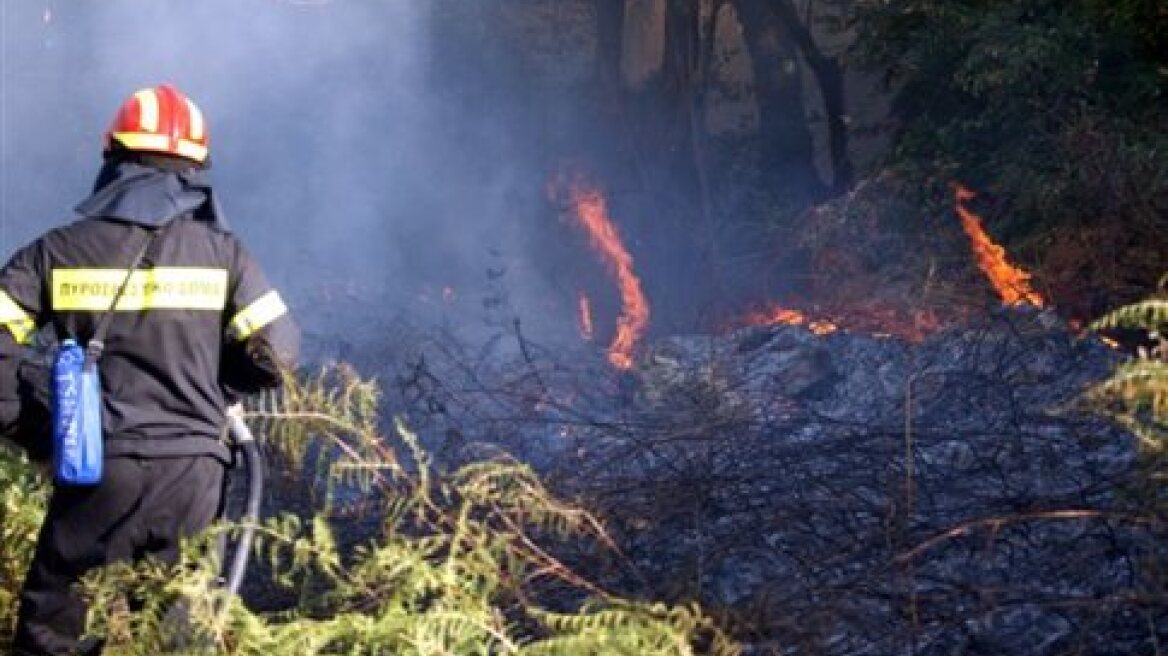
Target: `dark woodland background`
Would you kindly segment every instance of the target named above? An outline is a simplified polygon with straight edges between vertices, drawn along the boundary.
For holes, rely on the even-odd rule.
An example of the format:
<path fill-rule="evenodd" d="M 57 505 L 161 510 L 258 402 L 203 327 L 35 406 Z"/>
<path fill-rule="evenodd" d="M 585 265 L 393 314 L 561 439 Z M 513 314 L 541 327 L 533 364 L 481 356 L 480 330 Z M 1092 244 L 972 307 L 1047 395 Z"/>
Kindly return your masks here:
<path fill-rule="evenodd" d="M 845 315 L 862 304 L 981 307 L 996 300 L 975 269 L 953 208 L 953 182 L 972 188 L 987 229 L 1064 317 L 1081 321 L 1152 291 L 1164 269 L 1166 185 L 1165 8 L 1155 0 L 1103 1 L 590 0 L 394 3 L 341 1 L 162 3 L 21 2 L 4 4 L 0 241 L 9 250 L 62 219 L 96 172 L 99 137 L 119 99 L 137 87 L 172 80 L 204 104 L 214 129 L 214 174 L 235 224 L 300 307 L 337 298 L 420 314 L 448 287 L 466 307 L 455 323 L 477 324 L 488 271 L 506 271 L 513 307 L 534 329 L 570 331 L 577 292 L 593 296 L 599 321 L 610 324 L 619 303 L 605 272 L 544 187 L 566 169 L 602 188 L 653 306 L 653 334 L 715 329 L 762 304 L 789 303 Z"/>

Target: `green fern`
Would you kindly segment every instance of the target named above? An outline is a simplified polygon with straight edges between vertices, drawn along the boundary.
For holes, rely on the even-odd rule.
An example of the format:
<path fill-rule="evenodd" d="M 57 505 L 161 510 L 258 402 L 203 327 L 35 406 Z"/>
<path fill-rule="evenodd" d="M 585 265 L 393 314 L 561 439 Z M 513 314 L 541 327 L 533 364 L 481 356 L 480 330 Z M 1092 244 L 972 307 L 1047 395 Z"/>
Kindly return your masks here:
<path fill-rule="evenodd" d="M 1168 299 L 1153 298 L 1132 304 L 1116 309 L 1093 322 L 1090 327 L 1095 330 L 1102 330 L 1114 328 L 1128 328 L 1143 329 L 1155 332 L 1159 332 L 1168 326 Z"/>
<path fill-rule="evenodd" d="M 1154 298 L 1116 309 L 1093 323 L 1092 328 L 1099 330 L 1114 328 L 1141 329 L 1146 331 L 1155 344 L 1152 348 L 1141 348 L 1134 358 L 1117 366 L 1111 377 L 1089 388 L 1083 397 L 1089 407 L 1105 412 L 1134 434 L 1146 450 L 1157 453 L 1162 452 L 1168 443 L 1168 364 L 1165 360 L 1168 350 L 1163 331 L 1168 325 L 1168 299 Z"/>
<path fill-rule="evenodd" d="M 257 614 L 213 586 L 218 566 L 211 546 L 220 536 L 238 531 L 240 526 L 218 525 L 185 546 L 181 562 L 166 568 L 151 562 L 111 567 L 86 577 L 85 589 L 93 601 L 89 630 L 107 638 L 109 655 L 208 653 L 274 656 L 315 654 L 492 655 L 583 654 L 678 655 L 704 653 L 731 656 L 740 650 L 697 606 L 669 606 L 628 601 L 606 591 L 558 560 L 549 541 L 586 540 L 613 546 L 599 521 L 583 510 L 554 498 L 530 468 L 506 456 L 468 465 L 449 475 L 436 474 L 417 437 L 398 419 L 392 441 L 376 431 L 376 388 L 344 367 L 321 370 L 313 379 L 288 379 L 284 392 L 255 400 L 247 416 L 272 436 L 267 446 L 279 465 L 301 473 L 321 491 L 319 515 L 306 518 L 284 515 L 256 525 L 255 547 L 279 583 L 304 591 L 299 604 L 278 613 Z M 369 541 L 341 554 L 332 523 L 340 507 L 330 496 L 355 490 L 376 501 L 381 531 Z M 550 583 L 592 600 L 573 613 L 554 613 L 539 604 Z M 186 607 L 187 622 L 174 622 L 174 607 Z M 147 600 L 131 613 L 125 598 Z"/>

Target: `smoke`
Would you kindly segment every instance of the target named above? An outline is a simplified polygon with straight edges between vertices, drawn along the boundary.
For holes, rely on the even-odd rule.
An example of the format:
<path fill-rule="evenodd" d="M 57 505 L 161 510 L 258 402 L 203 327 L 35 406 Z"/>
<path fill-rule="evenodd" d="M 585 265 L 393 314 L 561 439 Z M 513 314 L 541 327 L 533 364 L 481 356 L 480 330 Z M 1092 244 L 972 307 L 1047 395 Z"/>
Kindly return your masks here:
<path fill-rule="evenodd" d="M 45 230 L 71 220 L 71 208 L 88 193 L 99 162 L 100 139 L 118 105 L 136 88 L 174 82 L 203 108 L 211 128 L 212 175 L 232 225 L 286 295 L 309 333 L 342 332 L 366 328 L 369 318 L 397 313 L 450 318 L 469 329 L 483 322 L 483 297 L 507 285 L 512 310 L 538 322 L 549 294 L 531 259 L 530 216 L 540 211 L 544 163 L 512 130 L 523 109 L 503 91 L 477 96 L 492 99 L 488 106 L 468 104 L 465 86 L 475 84 L 476 69 L 457 44 L 434 43 L 434 3 L 411 0 L 101 0 L 0 0 L 0 246 L 5 256 Z M 573 331 L 571 309 L 563 311 L 564 331 Z M 487 269 L 506 274 L 489 280 Z"/>

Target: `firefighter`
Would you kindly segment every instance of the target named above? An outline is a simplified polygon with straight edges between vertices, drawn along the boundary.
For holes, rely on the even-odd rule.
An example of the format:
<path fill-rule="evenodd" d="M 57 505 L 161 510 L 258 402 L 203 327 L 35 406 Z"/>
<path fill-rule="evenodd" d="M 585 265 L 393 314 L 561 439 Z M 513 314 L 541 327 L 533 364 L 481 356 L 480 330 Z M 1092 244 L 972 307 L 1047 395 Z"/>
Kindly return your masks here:
<path fill-rule="evenodd" d="M 138 90 L 122 104 L 106 137 L 102 165 L 91 195 L 76 208 L 80 219 L 50 231 L 15 253 L 0 274 L 0 368 L 0 418 L 13 440 L 27 447 L 33 458 L 46 456 L 50 436 L 12 418 L 21 352 L 42 326 L 60 340 L 72 337 L 84 345 L 107 312 L 110 317 L 98 366 L 102 388 L 104 471 L 97 485 L 56 485 L 21 594 L 14 649 L 17 654 L 100 654 L 101 645 L 81 641 L 87 609 L 73 586 L 85 572 L 114 561 L 132 561 L 148 557 L 175 562 L 181 538 L 206 528 L 220 513 L 230 452 L 221 440 L 230 395 L 278 386 L 281 368 L 293 366 L 299 335 L 284 303 L 238 238 L 230 232 L 204 170 L 209 166 L 207 123 L 198 107 L 172 85 Z M 141 254 L 137 268 L 129 266 Z"/>

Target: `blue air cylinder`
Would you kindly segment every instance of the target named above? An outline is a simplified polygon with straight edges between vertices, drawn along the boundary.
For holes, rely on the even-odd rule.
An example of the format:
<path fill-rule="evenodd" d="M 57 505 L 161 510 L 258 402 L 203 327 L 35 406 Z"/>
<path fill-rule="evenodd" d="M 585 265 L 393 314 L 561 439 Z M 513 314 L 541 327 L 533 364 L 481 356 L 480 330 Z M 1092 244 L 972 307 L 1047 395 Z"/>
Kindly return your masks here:
<path fill-rule="evenodd" d="M 86 367 L 86 352 L 74 339 L 66 339 L 60 345 L 53 364 L 53 398 L 52 409 L 53 419 L 54 475 L 57 483 L 68 485 L 91 485 L 100 482 L 102 471 L 103 445 L 102 439 L 100 383 L 96 366 Z"/>

